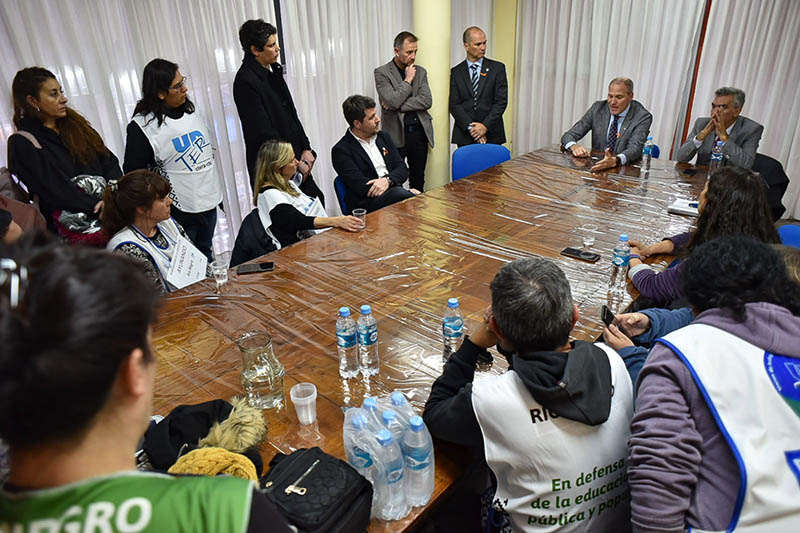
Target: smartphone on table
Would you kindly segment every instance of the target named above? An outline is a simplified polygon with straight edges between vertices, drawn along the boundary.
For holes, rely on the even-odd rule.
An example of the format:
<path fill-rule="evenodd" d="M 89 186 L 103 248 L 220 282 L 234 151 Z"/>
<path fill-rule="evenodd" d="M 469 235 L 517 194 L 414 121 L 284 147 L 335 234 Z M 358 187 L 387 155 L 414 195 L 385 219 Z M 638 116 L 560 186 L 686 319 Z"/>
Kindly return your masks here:
<path fill-rule="evenodd" d="M 274 271 L 274 262 L 260 262 L 258 263 L 252 263 L 239 265 L 236 270 L 237 274 L 241 274 L 256 273 Z"/>
<path fill-rule="evenodd" d="M 596 253 L 575 248 L 568 247 L 561 251 L 561 255 L 588 262 L 593 263 L 597 262 L 600 259 L 600 255 Z"/>

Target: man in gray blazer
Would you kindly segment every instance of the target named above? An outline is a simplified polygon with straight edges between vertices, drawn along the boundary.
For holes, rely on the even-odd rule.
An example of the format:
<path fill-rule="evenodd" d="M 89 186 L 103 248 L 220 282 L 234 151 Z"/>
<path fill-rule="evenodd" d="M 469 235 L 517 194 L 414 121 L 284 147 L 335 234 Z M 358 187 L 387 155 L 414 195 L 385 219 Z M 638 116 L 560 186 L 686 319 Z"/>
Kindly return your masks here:
<path fill-rule="evenodd" d="M 576 143 L 591 130 L 592 134 L 592 150 L 605 150 L 605 157 L 590 169 L 594 171 L 606 169 L 636 161 L 641 157 L 643 147 L 649 133 L 653 115 L 639 102 L 634 100 L 633 83 L 630 79 L 619 77 L 611 80 L 609 84 L 607 99 L 596 101 L 579 120 L 561 138 L 562 149 L 569 152 L 576 157 L 589 157 L 589 152 Z"/>
<path fill-rule="evenodd" d="M 428 153 L 428 146 L 433 147 L 434 141 L 431 115 L 427 111 L 432 105 L 432 96 L 425 69 L 415 64 L 415 57 L 418 49 L 416 36 L 410 32 L 404 31 L 396 36 L 394 43 L 394 58 L 386 64 L 374 69 L 375 82 L 382 110 L 383 129 L 395 143 L 402 157 L 407 159 L 410 178 L 410 187 L 422 191 L 424 186 L 424 176 Z"/>
<path fill-rule="evenodd" d="M 676 157 L 678 161 L 687 162 L 697 155 L 696 165 L 709 165 L 710 155 L 717 141 L 722 141 L 723 165 L 728 163 L 749 169 L 752 168 L 763 131 L 763 126 L 752 120 L 740 115 L 745 99 L 745 94 L 742 90 L 731 87 L 723 87 L 716 90 L 712 103 L 711 116 L 698 118 L 688 138 L 679 148 Z"/>

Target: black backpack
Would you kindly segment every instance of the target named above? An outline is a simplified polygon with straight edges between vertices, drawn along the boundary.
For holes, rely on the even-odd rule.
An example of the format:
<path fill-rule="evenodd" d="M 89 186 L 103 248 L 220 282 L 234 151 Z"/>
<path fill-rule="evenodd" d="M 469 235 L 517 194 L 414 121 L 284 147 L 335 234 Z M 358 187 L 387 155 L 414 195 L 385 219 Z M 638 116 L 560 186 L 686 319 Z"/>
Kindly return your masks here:
<path fill-rule="evenodd" d="M 286 519 L 302 533 L 347 533 L 365 531 L 369 525 L 373 490 L 372 485 L 349 464 L 323 452 L 318 446 L 310 449 L 299 449 L 288 455 L 277 453 L 270 463 L 270 470 L 261 480 L 261 485 L 268 499 L 273 502 Z"/>

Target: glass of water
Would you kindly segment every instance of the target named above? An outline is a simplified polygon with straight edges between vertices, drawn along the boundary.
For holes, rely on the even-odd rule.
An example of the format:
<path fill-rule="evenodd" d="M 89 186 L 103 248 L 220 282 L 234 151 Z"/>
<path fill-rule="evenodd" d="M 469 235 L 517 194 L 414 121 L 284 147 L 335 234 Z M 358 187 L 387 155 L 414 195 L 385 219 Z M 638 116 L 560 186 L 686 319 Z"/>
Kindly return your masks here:
<path fill-rule="evenodd" d="M 223 252 L 219 254 L 216 254 L 214 260 L 210 265 L 211 272 L 215 279 L 218 292 L 221 292 L 221 287 L 228 282 L 228 267 L 230 259 L 230 252 Z"/>
<path fill-rule="evenodd" d="M 595 238 L 598 232 L 598 226 L 594 224 L 585 224 L 579 228 L 582 238 L 583 248 L 585 251 L 590 249 L 595 243 Z"/>
<path fill-rule="evenodd" d="M 259 409 L 269 409 L 282 406 L 284 399 L 284 379 L 285 369 L 274 354 L 270 334 L 263 331 L 252 331 L 240 336 L 236 341 L 242 356 L 242 362 L 241 383 L 250 406 Z"/>

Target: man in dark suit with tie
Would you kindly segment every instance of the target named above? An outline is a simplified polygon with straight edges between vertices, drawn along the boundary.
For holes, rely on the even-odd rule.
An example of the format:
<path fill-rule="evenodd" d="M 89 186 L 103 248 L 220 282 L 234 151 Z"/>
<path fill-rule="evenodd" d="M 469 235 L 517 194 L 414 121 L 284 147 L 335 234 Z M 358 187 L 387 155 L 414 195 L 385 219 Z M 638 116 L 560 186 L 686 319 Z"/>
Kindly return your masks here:
<path fill-rule="evenodd" d="M 502 115 L 507 106 L 508 96 L 508 87 L 506 73 L 504 64 L 485 57 L 486 47 L 486 34 L 479 28 L 474 26 L 466 29 L 462 37 L 466 54 L 466 59 L 451 69 L 449 101 L 449 110 L 455 121 L 451 141 L 459 146 L 476 143 L 484 143 L 503 144 L 506 140 Z"/>
<path fill-rule="evenodd" d="M 687 140 L 679 148 L 676 155 L 677 161 L 688 162 L 697 154 L 696 165 L 709 165 L 711 151 L 718 141 L 722 141 L 723 165 L 728 163 L 749 169 L 752 168 L 763 131 L 763 126 L 752 120 L 740 115 L 745 99 L 744 91 L 731 87 L 723 87 L 716 90 L 712 105 L 711 116 L 698 118 Z"/>
<path fill-rule="evenodd" d="M 371 212 L 396 202 L 412 197 L 420 192 L 413 189 L 407 190 L 402 187 L 409 175 L 409 171 L 400 154 L 389 136 L 380 130 L 380 119 L 377 114 L 375 101 L 370 96 L 354 95 L 347 98 L 342 105 L 344 116 L 350 126 L 345 134 L 332 149 L 332 163 L 336 172 L 346 185 L 348 190 L 345 201 L 349 209 L 362 207 Z"/>
<path fill-rule="evenodd" d="M 592 132 L 592 150 L 605 150 L 605 157 L 591 168 L 593 172 L 637 161 L 642 155 L 642 150 L 650 130 L 653 115 L 639 102 L 634 100 L 633 83 L 631 79 L 619 77 L 611 80 L 609 84 L 607 99 L 596 101 L 587 111 L 561 138 L 562 149 L 569 152 L 576 157 L 589 157 L 589 151 L 576 143 L 590 131 Z"/>

